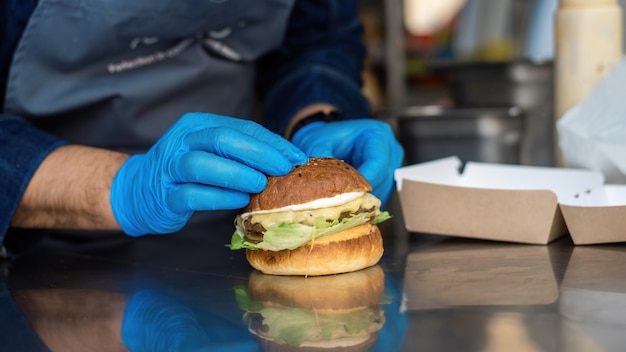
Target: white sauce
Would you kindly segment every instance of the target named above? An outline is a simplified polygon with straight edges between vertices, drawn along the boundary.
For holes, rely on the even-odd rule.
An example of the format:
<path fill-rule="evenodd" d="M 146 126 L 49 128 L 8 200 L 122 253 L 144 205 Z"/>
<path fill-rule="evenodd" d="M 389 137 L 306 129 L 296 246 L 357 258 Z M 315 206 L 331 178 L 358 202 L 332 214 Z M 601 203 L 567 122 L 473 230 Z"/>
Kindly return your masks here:
<path fill-rule="evenodd" d="M 262 210 L 251 212 L 241 214 L 242 219 L 255 214 L 294 211 L 298 211 L 331 207 L 343 204 L 351 201 L 360 197 L 364 195 L 364 192 L 349 192 L 334 196 L 334 197 L 318 199 L 307 203 L 291 205 L 285 207 L 267 210 Z"/>

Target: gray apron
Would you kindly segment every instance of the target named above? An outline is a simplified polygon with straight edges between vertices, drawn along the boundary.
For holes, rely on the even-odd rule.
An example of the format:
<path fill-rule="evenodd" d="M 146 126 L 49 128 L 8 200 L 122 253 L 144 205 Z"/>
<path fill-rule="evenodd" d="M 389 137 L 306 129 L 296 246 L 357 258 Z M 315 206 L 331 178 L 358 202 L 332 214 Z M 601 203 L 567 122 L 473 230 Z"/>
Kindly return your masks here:
<path fill-rule="evenodd" d="M 293 0 L 39 0 L 13 58 L 5 99 L 5 112 L 25 117 L 38 127 L 73 143 L 106 148 L 131 153 L 144 152 L 184 113 L 194 111 L 209 112 L 248 119 L 253 118 L 255 66 L 255 60 L 282 44 Z M 203 217 L 225 217 L 217 212 L 206 212 Z"/>
<path fill-rule="evenodd" d="M 254 98 L 255 59 L 280 45 L 284 35 L 293 0 L 40 0 L 23 35 L 13 59 L 6 94 L 5 111 L 25 117 L 41 128 L 74 143 L 108 148 L 132 153 L 144 151 L 174 122 L 186 112 L 201 111 L 251 119 L 253 114 Z"/>

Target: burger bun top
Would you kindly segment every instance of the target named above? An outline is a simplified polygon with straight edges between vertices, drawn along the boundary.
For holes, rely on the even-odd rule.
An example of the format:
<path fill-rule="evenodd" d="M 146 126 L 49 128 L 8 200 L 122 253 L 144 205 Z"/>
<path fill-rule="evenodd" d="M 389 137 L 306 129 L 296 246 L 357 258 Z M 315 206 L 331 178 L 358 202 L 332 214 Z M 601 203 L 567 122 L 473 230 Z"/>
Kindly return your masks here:
<path fill-rule="evenodd" d="M 264 191 L 251 195 L 250 204 L 243 210 L 247 212 L 265 211 L 310 202 L 318 199 L 329 198 L 345 193 L 354 192 L 370 192 L 372 188 L 368 181 L 353 167 L 344 161 L 333 158 L 310 158 L 307 164 L 297 165 L 289 174 L 282 176 L 268 176 L 268 182 Z"/>

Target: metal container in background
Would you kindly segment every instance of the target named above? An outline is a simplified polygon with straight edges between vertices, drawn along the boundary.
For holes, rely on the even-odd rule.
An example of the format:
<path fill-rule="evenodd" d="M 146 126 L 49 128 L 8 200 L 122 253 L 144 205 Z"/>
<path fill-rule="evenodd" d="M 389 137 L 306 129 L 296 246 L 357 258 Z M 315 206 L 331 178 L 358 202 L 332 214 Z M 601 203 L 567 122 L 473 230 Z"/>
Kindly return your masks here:
<path fill-rule="evenodd" d="M 438 106 L 416 106 L 407 108 L 398 115 L 395 120 L 399 140 L 405 149 L 407 163 L 412 164 L 441 158 L 456 155 L 464 161 L 477 161 L 498 163 L 519 164 L 524 117 L 518 108 L 446 108 Z"/>
<path fill-rule="evenodd" d="M 449 79 L 448 90 L 453 107 L 435 106 L 408 106 L 403 109 L 384 111 L 380 113 L 381 118 L 388 120 L 394 127 L 400 142 L 405 146 L 408 164 L 426 161 L 455 154 L 465 160 L 540 166 L 555 166 L 554 143 L 554 97 L 553 68 L 551 62 L 538 62 L 527 60 L 518 60 L 509 62 L 432 62 L 430 69 L 444 73 Z"/>
<path fill-rule="evenodd" d="M 517 107 L 524 116 L 524 123 L 520 145 L 520 164 L 542 166 L 554 166 L 555 162 L 554 149 L 554 98 L 553 67 L 552 62 L 537 62 L 529 60 L 517 60 L 509 62 L 488 62 L 468 63 L 458 62 L 439 65 L 437 70 L 445 70 L 450 80 L 451 95 L 456 107 L 463 109 L 468 108 L 495 108 L 505 106 Z"/>

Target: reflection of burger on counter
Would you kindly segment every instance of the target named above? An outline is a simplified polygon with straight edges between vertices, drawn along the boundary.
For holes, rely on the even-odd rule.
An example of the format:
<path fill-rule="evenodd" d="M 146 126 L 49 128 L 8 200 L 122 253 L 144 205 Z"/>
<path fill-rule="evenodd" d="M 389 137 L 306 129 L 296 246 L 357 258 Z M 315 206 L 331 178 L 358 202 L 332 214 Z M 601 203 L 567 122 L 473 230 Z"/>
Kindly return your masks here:
<path fill-rule="evenodd" d="M 334 349 L 344 351 L 367 351 L 376 341 L 385 320 L 384 311 L 380 306 L 384 292 L 384 272 L 378 264 L 369 268 L 345 274 L 312 277 L 282 276 L 265 275 L 255 270 L 250 276 L 247 287 L 236 287 L 237 300 L 240 306 L 245 311 L 244 320 L 248 322 L 249 331 L 256 335 L 263 351 L 288 351 L 292 350 L 313 351 Z"/>
<path fill-rule="evenodd" d="M 370 193 L 371 187 L 367 180 L 354 168 L 341 160 L 330 158 L 311 158 L 307 164 L 296 167 L 287 175 L 279 177 L 269 177 L 266 189 L 261 193 L 252 195 L 250 203 L 243 213 L 237 216 L 235 223 L 236 229 L 230 245 L 230 249 L 245 249 L 247 259 L 253 267 L 267 274 L 316 276 L 355 271 L 374 265 L 379 261 L 383 253 L 383 246 L 381 234 L 376 224 L 389 218 L 389 213 L 380 211 L 381 201 Z"/>

